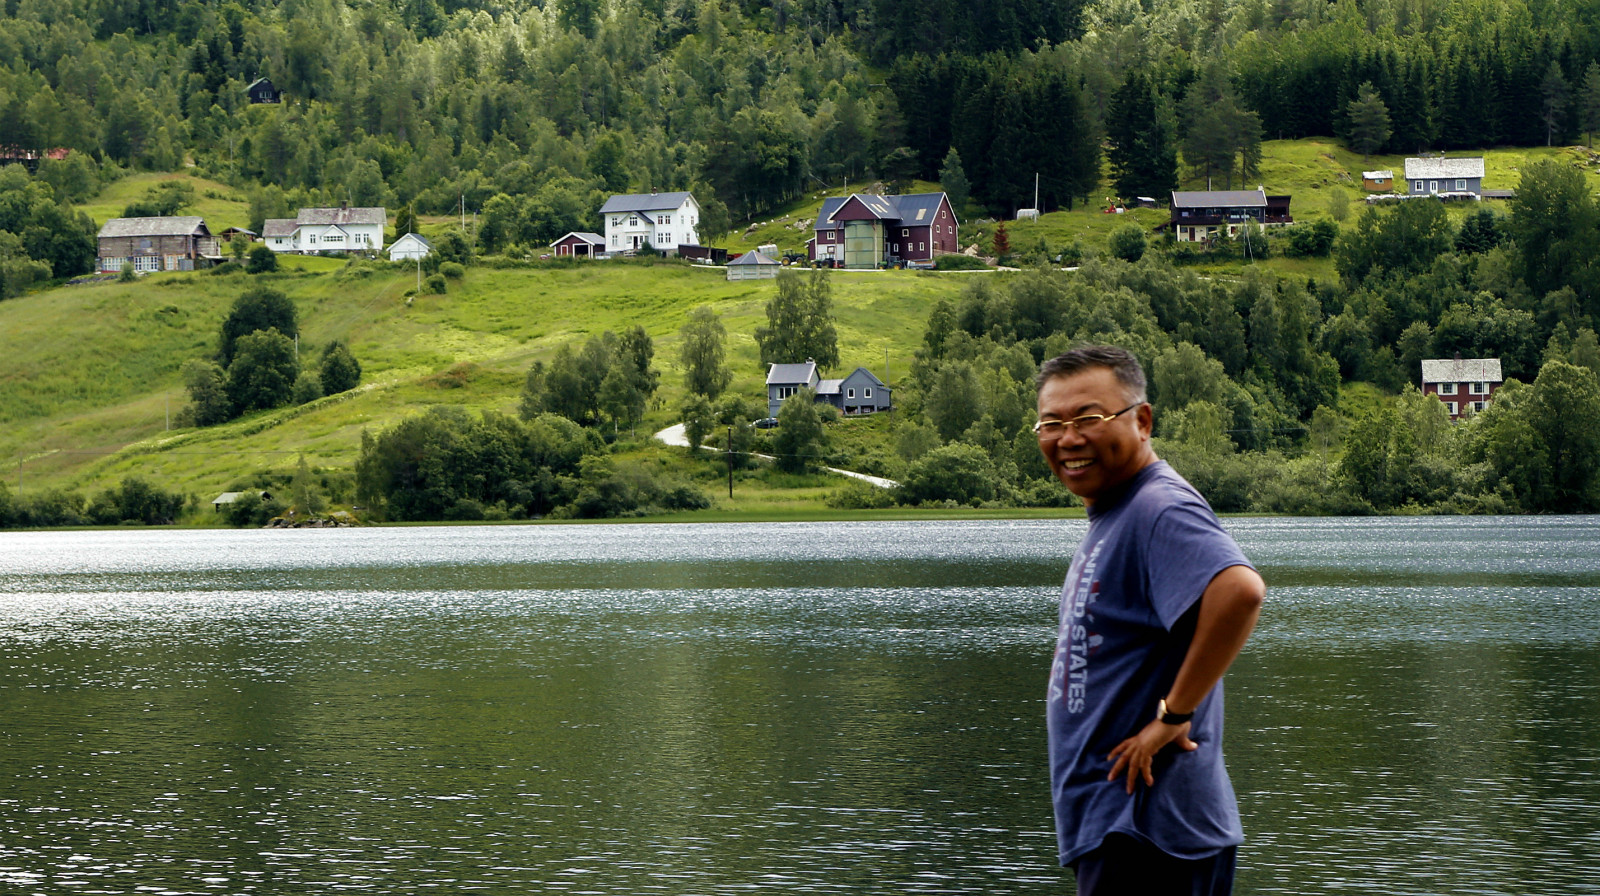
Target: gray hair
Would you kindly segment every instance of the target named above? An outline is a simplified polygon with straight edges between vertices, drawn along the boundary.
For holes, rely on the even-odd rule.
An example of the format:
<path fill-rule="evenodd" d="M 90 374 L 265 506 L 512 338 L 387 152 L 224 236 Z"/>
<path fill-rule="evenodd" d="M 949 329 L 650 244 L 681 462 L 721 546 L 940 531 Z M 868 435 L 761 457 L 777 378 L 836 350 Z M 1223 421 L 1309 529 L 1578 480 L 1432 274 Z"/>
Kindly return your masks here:
<path fill-rule="evenodd" d="M 1117 379 L 1127 390 L 1131 399 L 1141 402 L 1147 401 L 1147 381 L 1141 365 L 1132 353 L 1120 347 L 1101 345 L 1087 345 L 1078 347 L 1045 362 L 1041 367 L 1036 380 L 1036 389 L 1042 389 L 1045 383 L 1055 378 L 1068 376 L 1093 368 L 1103 368 L 1111 370 Z"/>

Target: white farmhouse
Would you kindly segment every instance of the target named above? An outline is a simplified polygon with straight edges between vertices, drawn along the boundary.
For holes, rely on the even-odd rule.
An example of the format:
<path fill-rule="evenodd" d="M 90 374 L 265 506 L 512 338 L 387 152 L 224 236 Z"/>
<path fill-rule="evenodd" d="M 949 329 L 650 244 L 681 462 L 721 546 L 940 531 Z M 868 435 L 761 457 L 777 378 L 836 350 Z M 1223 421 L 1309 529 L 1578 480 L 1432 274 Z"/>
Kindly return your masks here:
<path fill-rule="evenodd" d="M 263 240 L 272 251 L 308 254 L 342 251 L 377 252 L 383 248 L 386 210 L 380 207 L 302 208 L 295 219 L 266 219 L 263 228 Z"/>
<path fill-rule="evenodd" d="M 616 195 L 609 198 L 602 207 L 601 214 L 604 222 L 606 252 L 631 254 L 647 244 L 656 249 L 674 252 L 679 244 L 698 245 L 697 227 L 701 208 L 689 192 L 660 193 Z"/>

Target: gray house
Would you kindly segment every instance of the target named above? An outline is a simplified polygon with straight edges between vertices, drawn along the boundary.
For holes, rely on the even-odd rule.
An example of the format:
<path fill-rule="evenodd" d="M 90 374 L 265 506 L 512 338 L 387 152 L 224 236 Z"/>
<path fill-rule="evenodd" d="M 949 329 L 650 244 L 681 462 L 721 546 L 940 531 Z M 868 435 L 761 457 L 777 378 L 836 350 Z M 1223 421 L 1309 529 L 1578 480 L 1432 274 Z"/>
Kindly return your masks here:
<path fill-rule="evenodd" d="M 816 401 L 828 403 L 847 415 L 868 414 L 892 408 L 891 389 L 864 367 L 858 367 L 843 379 L 819 379 L 815 362 L 809 360 L 798 364 L 770 364 L 767 382 L 769 416 L 776 417 L 784 400 L 792 396 L 802 387 L 814 390 Z"/>
<path fill-rule="evenodd" d="M 1436 195 L 1442 197 L 1479 198 L 1482 194 L 1482 183 L 1485 171 L 1485 160 L 1481 157 L 1467 158 L 1405 158 L 1404 169 L 1407 195 L 1414 197 Z"/>
<path fill-rule="evenodd" d="M 768 403 L 768 416 L 776 417 L 784 400 L 792 396 L 801 388 L 818 389 L 820 382 L 815 363 L 810 360 L 803 363 L 770 365 L 767 379 Z"/>
<path fill-rule="evenodd" d="M 864 367 L 858 367 L 843 379 L 821 380 L 816 388 L 818 400 L 831 404 L 847 415 L 868 414 L 890 409 L 892 405 L 890 388 Z"/>

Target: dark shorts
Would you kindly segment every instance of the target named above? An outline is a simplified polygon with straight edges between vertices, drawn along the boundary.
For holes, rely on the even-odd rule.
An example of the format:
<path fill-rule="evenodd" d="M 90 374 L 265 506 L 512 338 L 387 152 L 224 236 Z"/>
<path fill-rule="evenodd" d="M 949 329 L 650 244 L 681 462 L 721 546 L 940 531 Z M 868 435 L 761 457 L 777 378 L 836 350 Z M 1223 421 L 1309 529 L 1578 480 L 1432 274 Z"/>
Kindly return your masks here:
<path fill-rule="evenodd" d="M 1106 836 L 1100 847 L 1083 856 L 1073 864 L 1077 880 L 1079 896 L 1229 896 L 1233 887 L 1237 848 L 1230 847 L 1213 856 L 1194 861 L 1176 858 L 1147 843 L 1121 833 Z"/>

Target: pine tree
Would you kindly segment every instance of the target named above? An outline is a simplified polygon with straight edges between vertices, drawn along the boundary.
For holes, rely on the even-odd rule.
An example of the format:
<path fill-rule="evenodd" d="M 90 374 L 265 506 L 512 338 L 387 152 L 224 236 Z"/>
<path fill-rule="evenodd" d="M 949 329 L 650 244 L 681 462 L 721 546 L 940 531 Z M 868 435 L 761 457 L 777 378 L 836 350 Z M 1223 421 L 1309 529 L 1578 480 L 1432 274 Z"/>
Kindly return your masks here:
<path fill-rule="evenodd" d="M 1557 60 L 1552 59 L 1541 82 L 1541 92 L 1543 100 L 1541 121 L 1545 124 L 1547 146 L 1553 145 L 1555 136 L 1561 132 L 1571 100 L 1571 88 L 1565 77 Z"/>
<path fill-rule="evenodd" d="M 1588 146 L 1593 149 L 1593 132 L 1600 129 L 1600 62 L 1591 62 L 1586 70 L 1584 79 L 1580 89 L 1578 100 L 1582 127 L 1586 133 Z"/>
<path fill-rule="evenodd" d="M 1164 196 L 1177 186 L 1176 151 L 1170 122 L 1160 106 L 1160 98 L 1149 78 L 1141 71 L 1135 70 L 1129 74 L 1112 98 L 1106 120 L 1108 155 L 1115 191 L 1123 198 L 1145 195 Z"/>
<path fill-rule="evenodd" d="M 1388 109 L 1371 82 L 1361 84 L 1356 98 L 1346 105 L 1349 122 L 1349 137 L 1352 147 L 1362 152 L 1364 162 L 1389 139 L 1392 131 Z"/>
<path fill-rule="evenodd" d="M 971 185 L 964 170 L 959 152 L 952 146 L 948 151 L 939 172 L 940 183 L 958 217 L 964 217 L 971 194 Z"/>

